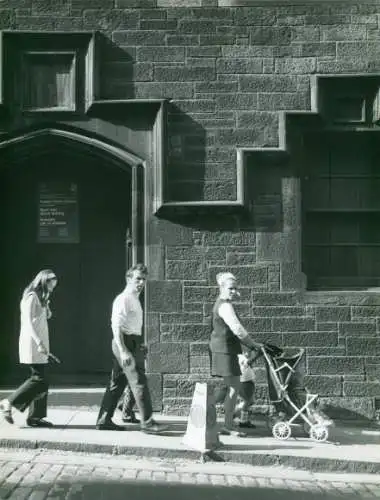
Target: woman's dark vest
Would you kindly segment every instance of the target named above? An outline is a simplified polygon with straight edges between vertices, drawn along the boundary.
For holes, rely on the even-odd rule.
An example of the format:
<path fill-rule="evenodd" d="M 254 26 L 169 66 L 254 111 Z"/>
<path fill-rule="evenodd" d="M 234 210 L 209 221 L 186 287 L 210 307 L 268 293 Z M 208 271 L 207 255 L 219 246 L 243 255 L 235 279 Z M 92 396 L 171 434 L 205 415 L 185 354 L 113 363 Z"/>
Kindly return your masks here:
<path fill-rule="evenodd" d="M 210 348 L 212 353 L 221 353 L 234 355 L 242 352 L 240 340 L 238 338 L 230 329 L 223 319 L 219 316 L 218 311 L 220 305 L 228 301 L 220 298 L 216 300 L 212 313 L 212 332 L 210 342 Z"/>

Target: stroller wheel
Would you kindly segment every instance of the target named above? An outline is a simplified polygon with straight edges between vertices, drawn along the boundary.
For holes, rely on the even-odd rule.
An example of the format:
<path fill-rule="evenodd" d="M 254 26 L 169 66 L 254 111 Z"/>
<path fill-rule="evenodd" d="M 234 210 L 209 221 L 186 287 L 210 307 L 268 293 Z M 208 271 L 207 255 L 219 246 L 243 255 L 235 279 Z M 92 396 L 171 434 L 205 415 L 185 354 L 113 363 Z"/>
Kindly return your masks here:
<path fill-rule="evenodd" d="M 323 442 L 327 440 L 328 436 L 328 429 L 322 425 L 312 425 L 310 429 L 310 438 L 318 442 Z"/>
<path fill-rule="evenodd" d="M 287 440 L 291 435 L 291 429 L 290 425 L 286 422 L 278 422 L 273 426 L 272 431 L 272 433 L 275 438 L 279 440 Z"/>

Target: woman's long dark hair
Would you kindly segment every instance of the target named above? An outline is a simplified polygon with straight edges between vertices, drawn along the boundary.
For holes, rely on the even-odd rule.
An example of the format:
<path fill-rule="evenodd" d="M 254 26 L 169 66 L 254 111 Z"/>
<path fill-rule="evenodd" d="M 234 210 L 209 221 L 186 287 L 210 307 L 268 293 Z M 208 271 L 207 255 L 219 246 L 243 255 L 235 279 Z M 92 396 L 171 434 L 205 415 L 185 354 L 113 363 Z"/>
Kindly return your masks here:
<path fill-rule="evenodd" d="M 56 275 L 52 270 L 48 269 L 44 269 L 39 272 L 32 281 L 25 289 L 23 293 L 23 299 L 27 294 L 35 292 L 38 297 L 40 301 L 42 306 L 46 306 L 48 302 L 49 297 L 49 293 L 47 285 L 47 282 L 53 279 L 56 279 Z"/>

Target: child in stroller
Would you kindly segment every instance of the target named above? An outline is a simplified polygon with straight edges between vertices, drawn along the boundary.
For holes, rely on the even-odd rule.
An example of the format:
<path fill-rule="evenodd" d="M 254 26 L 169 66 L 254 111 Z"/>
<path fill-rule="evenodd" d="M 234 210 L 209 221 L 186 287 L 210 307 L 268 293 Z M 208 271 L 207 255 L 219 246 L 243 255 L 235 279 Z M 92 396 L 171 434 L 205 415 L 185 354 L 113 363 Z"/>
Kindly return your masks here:
<path fill-rule="evenodd" d="M 264 344 L 262 351 L 265 360 L 268 382 L 269 399 L 275 409 L 276 414 L 271 418 L 272 422 L 272 434 L 278 439 L 288 439 L 291 434 L 291 426 L 300 421 L 304 421 L 304 426 L 313 440 L 320 441 L 325 441 L 328 437 L 328 427 L 334 423 L 326 417 L 315 405 L 318 395 L 309 393 L 307 389 L 304 385 L 304 376 L 299 366 L 304 354 L 304 349 L 300 349 L 297 353 L 290 355 L 280 348 L 270 344 Z"/>

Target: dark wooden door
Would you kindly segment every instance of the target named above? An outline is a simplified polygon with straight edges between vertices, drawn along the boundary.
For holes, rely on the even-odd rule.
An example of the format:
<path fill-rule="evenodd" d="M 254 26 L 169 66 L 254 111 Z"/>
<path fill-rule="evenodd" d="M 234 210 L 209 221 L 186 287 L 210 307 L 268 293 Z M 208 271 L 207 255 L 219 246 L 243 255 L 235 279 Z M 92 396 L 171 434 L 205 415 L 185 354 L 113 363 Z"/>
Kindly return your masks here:
<path fill-rule="evenodd" d="M 130 223 L 130 196 L 131 190 L 129 173 L 91 157 L 76 157 L 65 151 L 60 151 L 53 155 L 47 155 L 3 168 L 0 174 L 1 186 L 1 246 L 0 250 L 2 282 L 0 298 L 1 372 L 3 380 L 13 382 L 20 379 L 20 372 L 16 369 L 18 358 L 19 304 L 22 289 L 41 268 L 51 268 L 56 272 L 59 282 L 52 298 L 53 317 L 50 323 L 51 350 L 62 360 L 62 365 L 50 367 L 53 383 L 98 384 L 110 369 L 110 311 L 113 298 L 123 288 L 126 265 L 125 235 Z M 79 227 L 76 242 L 67 242 L 64 237 L 58 242 L 42 242 L 38 237 L 39 223 L 39 190 L 42 182 L 48 185 L 71 184 L 77 186 L 76 205 Z"/>

